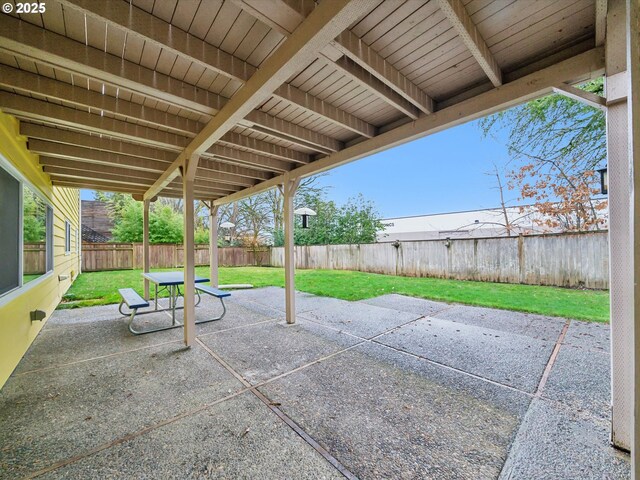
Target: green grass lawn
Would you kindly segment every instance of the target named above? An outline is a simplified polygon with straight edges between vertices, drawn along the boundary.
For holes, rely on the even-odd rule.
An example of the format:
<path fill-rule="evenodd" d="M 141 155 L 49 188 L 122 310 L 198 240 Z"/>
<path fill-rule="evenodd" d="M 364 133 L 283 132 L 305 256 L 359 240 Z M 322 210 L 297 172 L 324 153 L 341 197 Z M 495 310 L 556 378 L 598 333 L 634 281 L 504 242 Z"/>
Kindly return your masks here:
<path fill-rule="evenodd" d="M 308 270 L 296 270 L 296 290 L 353 301 L 394 293 L 427 299 L 534 313 L 607 323 L 609 319 L 609 293 L 604 291 L 578 290 L 550 287 L 422 278 L 400 277 L 350 271 Z M 79 276 L 65 296 L 59 308 L 68 308 L 119 303 L 118 288 L 132 287 L 142 294 L 141 270 L 128 270 L 90 273 L 84 273 Z M 254 287 L 275 286 L 284 286 L 284 270 L 280 268 L 250 267 L 220 267 L 220 284 L 251 283 Z M 208 277 L 208 267 L 197 267 L 196 274 Z"/>

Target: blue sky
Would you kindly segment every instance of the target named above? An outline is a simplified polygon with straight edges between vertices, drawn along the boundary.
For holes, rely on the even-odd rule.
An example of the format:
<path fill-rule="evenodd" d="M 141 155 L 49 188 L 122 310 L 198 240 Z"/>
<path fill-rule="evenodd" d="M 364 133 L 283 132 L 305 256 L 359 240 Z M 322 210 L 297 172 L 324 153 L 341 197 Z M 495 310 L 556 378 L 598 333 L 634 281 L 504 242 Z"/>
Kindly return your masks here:
<path fill-rule="evenodd" d="M 400 146 L 332 170 L 328 176 L 321 179 L 321 184 L 329 186 L 326 196 L 340 204 L 361 192 L 366 198 L 374 201 L 380 214 L 384 218 L 479 209 L 499 206 L 499 193 L 495 188 L 495 178 L 484 174 L 492 171 L 494 162 L 501 169 L 509 158 L 504 139 L 484 138 L 478 124 L 474 121 Z M 517 194 L 513 192 L 506 192 L 506 200 L 516 200 Z"/>
<path fill-rule="evenodd" d="M 499 193 L 494 188 L 496 179 L 484 174 L 493 170 L 493 162 L 501 168 L 509 159 L 504 139 L 483 138 L 480 128 L 475 121 L 409 143 L 334 169 L 326 176 L 320 179 L 320 184 L 328 186 L 327 197 L 340 205 L 361 192 L 366 199 L 374 201 L 380 215 L 385 218 L 487 208 L 499 206 Z M 83 191 L 82 199 L 93 199 L 91 191 Z M 507 200 L 515 200 L 516 192 L 507 192 Z"/>

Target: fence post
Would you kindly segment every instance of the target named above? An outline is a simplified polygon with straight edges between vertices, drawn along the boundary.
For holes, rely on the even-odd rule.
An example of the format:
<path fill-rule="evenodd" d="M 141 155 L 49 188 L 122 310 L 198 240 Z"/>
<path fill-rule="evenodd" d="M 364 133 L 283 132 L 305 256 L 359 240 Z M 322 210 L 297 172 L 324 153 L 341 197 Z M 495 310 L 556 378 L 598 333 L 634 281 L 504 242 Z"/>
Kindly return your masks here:
<path fill-rule="evenodd" d="M 519 282 L 524 285 L 525 282 L 525 260 L 524 241 L 524 237 L 521 232 L 518 236 L 518 255 L 519 277 Z"/>

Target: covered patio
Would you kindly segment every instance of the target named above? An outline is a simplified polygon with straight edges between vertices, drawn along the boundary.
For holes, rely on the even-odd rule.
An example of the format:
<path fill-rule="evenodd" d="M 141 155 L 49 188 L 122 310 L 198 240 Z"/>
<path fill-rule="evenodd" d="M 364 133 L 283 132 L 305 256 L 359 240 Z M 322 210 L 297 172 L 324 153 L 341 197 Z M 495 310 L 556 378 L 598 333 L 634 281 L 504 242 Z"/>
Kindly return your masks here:
<path fill-rule="evenodd" d="M 630 457 L 609 445 L 609 325 L 605 325 L 442 303 L 391 295 L 356 303 L 298 293 L 298 319 L 295 325 L 285 323 L 284 290 L 273 287 L 232 293 L 229 316 L 219 322 L 197 326 L 195 342 L 190 350 L 183 347 L 177 330 L 132 338 L 114 305 L 61 311 L 54 315 L 3 390 L 0 400 L 0 464 L 4 478 L 343 478 L 616 478 L 629 478 Z M 218 306 L 207 299 L 198 309 L 198 316 L 211 314 Z M 149 324 L 166 322 L 167 312 L 147 316 Z"/>
<path fill-rule="evenodd" d="M 19 12 L 13 1 L 0 17 L 0 110 L 20 120 L 20 132 L 53 186 L 125 192 L 144 203 L 145 271 L 149 271 L 149 206 L 159 195 L 184 199 L 184 330 L 131 339 L 109 309 L 56 313 L 3 390 L 0 466 L 12 476 L 38 474 L 85 477 L 91 474 L 155 476 L 165 468 L 168 476 L 360 476 L 496 477 L 527 478 L 550 469 L 569 468 L 559 438 L 581 425 L 569 443 L 578 441 L 583 475 L 616 477 L 628 467 L 624 455 L 607 446 L 607 441 L 635 456 L 638 344 L 638 224 L 639 169 L 634 169 L 640 135 L 638 3 L 630 0 L 566 0 L 547 2 L 488 0 L 329 0 L 129 1 L 51 0 L 42 12 Z M 425 304 L 351 304 L 295 294 L 293 200 L 301 179 L 398 145 L 500 111 L 554 91 L 606 110 L 610 202 L 611 340 L 606 346 L 604 329 L 550 319 L 521 319 L 501 313 L 473 314 L 479 324 L 441 316 L 454 308 Z M 211 284 L 217 286 L 217 207 L 271 188 L 280 188 L 284 196 L 285 290 L 236 293 L 225 321 L 197 327 L 194 291 L 194 199 L 210 206 Z M 612 366 L 611 389 L 603 376 L 579 394 L 565 391 L 581 372 L 593 373 L 587 360 L 580 372 L 562 372 L 563 352 L 592 352 L 591 339 L 598 342 L 600 371 Z M 583 92 L 574 86 L 604 74 L 606 98 Z M 216 449 L 210 465 L 198 461 Z M 573 424 L 557 430 L 567 418 L 577 415 Z M 589 402 L 606 390 L 595 409 Z M 468 344 L 453 339 L 464 334 Z"/>

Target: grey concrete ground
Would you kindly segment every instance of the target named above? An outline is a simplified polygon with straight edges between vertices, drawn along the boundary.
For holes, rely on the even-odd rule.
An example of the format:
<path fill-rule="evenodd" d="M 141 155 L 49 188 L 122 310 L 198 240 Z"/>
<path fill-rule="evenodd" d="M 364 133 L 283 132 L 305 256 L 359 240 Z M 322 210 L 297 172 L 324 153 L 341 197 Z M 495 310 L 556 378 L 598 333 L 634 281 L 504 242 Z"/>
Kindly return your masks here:
<path fill-rule="evenodd" d="M 284 323 L 284 290 L 269 288 L 233 292 L 224 320 L 197 326 L 197 343 L 190 349 L 183 348 L 180 329 L 136 337 L 128 333 L 125 320 L 110 306 L 56 312 L 0 393 L 0 478 L 90 479 L 95 478 L 323 478 L 528 479 L 629 479 L 629 456 L 609 446 L 609 326 L 389 295 L 357 303 L 298 293 L 297 298 L 298 323 L 294 326 Z M 197 309 L 198 319 L 211 318 L 219 312 L 220 302 L 207 297 Z M 141 329 L 171 322 L 165 312 L 139 317 Z M 548 362 L 566 323 L 569 327 L 554 364 Z M 544 370 L 550 370 L 546 383 L 541 385 Z"/>

